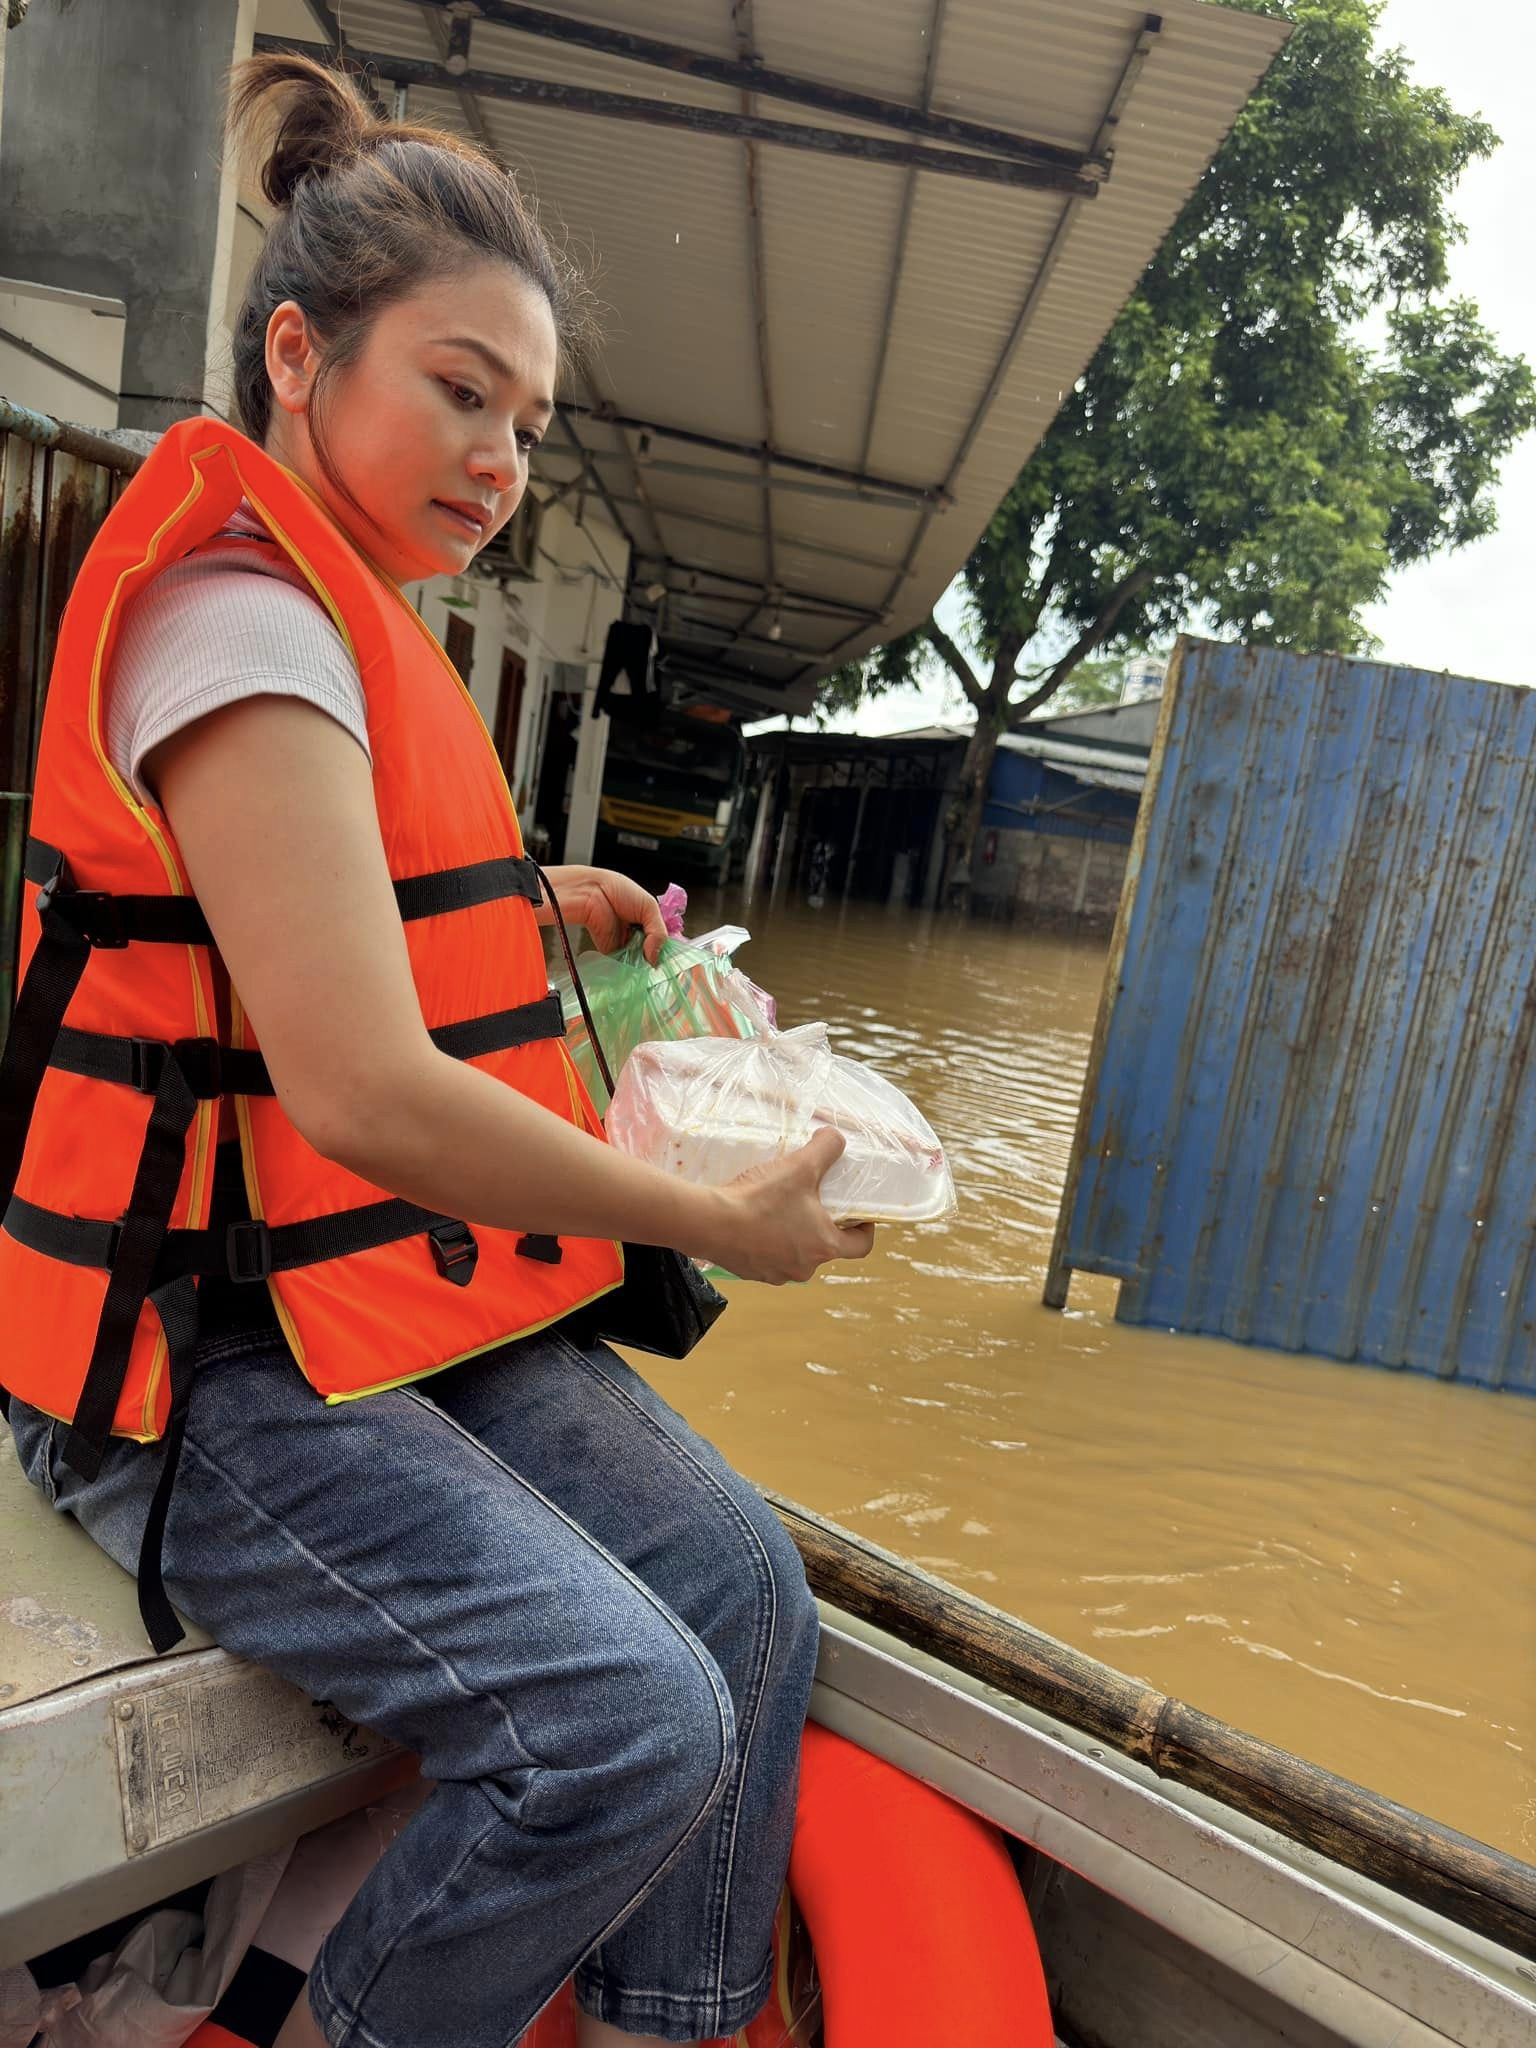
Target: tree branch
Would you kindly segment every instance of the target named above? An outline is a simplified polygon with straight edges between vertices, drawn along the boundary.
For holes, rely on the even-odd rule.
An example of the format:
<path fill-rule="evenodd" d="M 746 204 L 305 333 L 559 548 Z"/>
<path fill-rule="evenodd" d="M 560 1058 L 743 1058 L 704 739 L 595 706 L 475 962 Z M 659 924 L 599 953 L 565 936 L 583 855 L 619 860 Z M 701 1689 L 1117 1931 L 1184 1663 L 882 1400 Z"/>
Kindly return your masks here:
<path fill-rule="evenodd" d="M 938 623 L 935 617 L 930 615 L 921 628 L 934 648 L 957 679 L 968 702 L 979 711 L 984 701 L 984 694 L 968 661 L 957 645 Z"/>
<path fill-rule="evenodd" d="M 1036 710 L 1053 696 L 1077 665 L 1109 636 L 1125 606 L 1155 581 L 1155 573 L 1149 565 L 1142 565 L 1135 569 L 1115 587 L 1095 620 L 1050 670 L 1043 681 L 1024 698 L 1010 707 L 1010 730 L 1015 730 Z"/>
<path fill-rule="evenodd" d="M 1035 594 L 1034 615 L 1036 629 L 1040 617 L 1045 611 L 1065 563 L 1068 550 L 1065 545 L 1059 520 L 1057 530 Z"/>

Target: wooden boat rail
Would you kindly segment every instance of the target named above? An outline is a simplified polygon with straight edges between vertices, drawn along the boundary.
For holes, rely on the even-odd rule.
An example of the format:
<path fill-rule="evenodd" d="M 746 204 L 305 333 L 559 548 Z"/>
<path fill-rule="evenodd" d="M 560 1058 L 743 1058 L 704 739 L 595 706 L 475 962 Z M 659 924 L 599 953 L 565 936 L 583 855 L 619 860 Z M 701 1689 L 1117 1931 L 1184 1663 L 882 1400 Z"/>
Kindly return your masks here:
<path fill-rule="evenodd" d="M 1166 1778 L 1210 1797 L 1401 1895 L 1536 1962 L 1536 1868 L 1126 1676 L 779 1495 L 768 1495 L 800 1550 L 811 1588 L 820 1598 L 1024 1704 L 1063 1722 Z"/>

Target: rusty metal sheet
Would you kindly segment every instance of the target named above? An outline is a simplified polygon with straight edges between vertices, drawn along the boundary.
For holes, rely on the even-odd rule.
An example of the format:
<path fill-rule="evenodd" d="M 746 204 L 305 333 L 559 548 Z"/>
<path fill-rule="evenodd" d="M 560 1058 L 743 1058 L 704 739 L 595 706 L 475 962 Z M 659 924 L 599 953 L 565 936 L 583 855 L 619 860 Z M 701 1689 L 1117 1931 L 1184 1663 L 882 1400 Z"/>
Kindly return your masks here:
<path fill-rule="evenodd" d="M 29 814 L 34 730 L 40 719 L 40 688 L 36 672 L 37 607 L 41 570 L 44 491 L 47 451 L 18 435 L 0 436 L 0 1034 L 13 1006 L 23 851 Z"/>
<path fill-rule="evenodd" d="M 1364 662 L 1186 642 L 1175 665 L 1138 827 L 1046 1293 L 1059 1303 L 1072 1268 L 1119 1277 L 1121 1319 L 1536 1392 L 1536 1092 L 1528 1078 L 1536 1016 L 1536 694 L 1501 685 Z"/>
<path fill-rule="evenodd" d="M 0 1034 L 13 1008 L 23 879 L 22 864 L 44 700 L 60 620 L 75 574 L 125 479 L 81 457 L 44 447 L 14 432 L 0 438 Z"/>
<path fill-rule="evenodd" d="M 75 574 L 125 479 L 83 457 L 48 447 L 20 433 L 0 434 L 0 1044 L 13 1006 L 23 883 L 22 866 L 44 699 L 60 620 Z"/>

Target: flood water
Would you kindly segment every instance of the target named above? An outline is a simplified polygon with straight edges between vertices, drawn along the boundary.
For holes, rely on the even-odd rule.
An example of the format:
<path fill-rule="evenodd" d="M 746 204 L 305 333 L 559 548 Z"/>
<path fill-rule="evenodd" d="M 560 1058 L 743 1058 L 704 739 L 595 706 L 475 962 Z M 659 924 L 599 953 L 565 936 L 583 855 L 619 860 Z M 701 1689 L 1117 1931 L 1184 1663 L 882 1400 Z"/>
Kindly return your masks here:
<path fill-rule="evenodd" d="M 1497 1846 L 1536 1862 L 1536 1400 L 1114 1323 L 1115 1283 L 1078 1274 L 1064 1315 L 1041 1307 L 1041 1289 L 1084 1076 L 1105 957 L 1104 945 L 862 906 L 776 907 L 695 903 L 695 931 L 728 909 L 755 933 L 741 964 L 778 998 L 782 1025 L 825 1018 L 841 1050 L 874 1063 L 919 1103 L 948 1147 L 962 1206 L 949 1224 L 883 1231 L 872 1257 L 797 1288 L 732 1287 L 734 1306 L 699 1360 L 646 1367 L 662 1391 L 750 1475 L 1128 1674 Z"/>

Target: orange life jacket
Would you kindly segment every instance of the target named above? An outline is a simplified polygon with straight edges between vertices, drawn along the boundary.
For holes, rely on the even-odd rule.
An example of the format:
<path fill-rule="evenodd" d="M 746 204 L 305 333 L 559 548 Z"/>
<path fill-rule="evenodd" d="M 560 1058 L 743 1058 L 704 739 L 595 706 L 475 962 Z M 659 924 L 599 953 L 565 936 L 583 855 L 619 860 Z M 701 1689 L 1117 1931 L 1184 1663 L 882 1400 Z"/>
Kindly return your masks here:
<path fill-rule="evenodd" d="M 534 911 L 541 895 L 494 748 L 458 674 L 399 590 L 366 562 L 303 484 L 241 434 L 211 419 L 172 426 L 109 515 L 81 568 L 61 626 L 43 725 L 25 873 L 40 890 L 22 937 L 22 980 L 0 1079 L 0 1294 L 7 1322 L 0 1371 L 9 1392 L 72 1424 L 64 1456 L 91 1477 L 111 1432 L 150 1441 L 180 1422 L 197 1330 L 197 1280 L 212 1273 L 266 1286 L 297 1365 L 329 1402 L 409 1382 L 554 1321 L 619 1284 L 623 1253 L 611 1242 L 522 1235 L 420 1210 L 341 1168 L 307 1145 L 275 1099 L 251 1024 L 231 991 L 228 1039 L 218 1038 L 220 966 L 165 813 L 140 802 L 109 762 L 105 713 L 114 645 L 127 604 L 156 574 L 219 532 L 244 497 L 325 606 L 357 663 L 366 700 L 377 813 L 424 1019 L 437 1044 L 598 1138 L 603 1128 L 565 1050 L 559 999 L 549 991 Z M 212 1170 L 221 1100 L 234 1100 L 250 1219 L 209 1230 Z M 347 915 L 317 884 L 311 914 L 322 923 Z M 252 848 L 252 888 L 260 888 L 260 849 Z"/>

